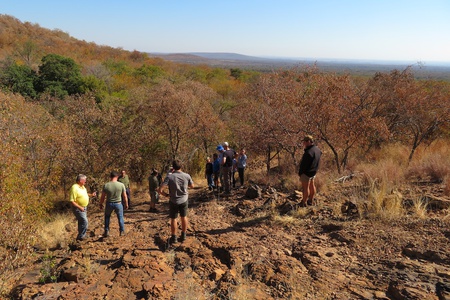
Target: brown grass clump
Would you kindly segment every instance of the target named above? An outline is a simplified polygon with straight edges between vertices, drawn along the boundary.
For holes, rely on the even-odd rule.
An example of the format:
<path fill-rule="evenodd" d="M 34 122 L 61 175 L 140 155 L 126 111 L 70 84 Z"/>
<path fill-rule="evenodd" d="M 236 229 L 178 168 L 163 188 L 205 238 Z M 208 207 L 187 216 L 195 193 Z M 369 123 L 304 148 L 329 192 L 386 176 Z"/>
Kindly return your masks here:
<path fill-rule="evenodd" d="M 430 180 L 431 182 L 440 183 L 444 182 L 449 176 L 450 172 L 450 162 L 448 157 L 450 157 L 450 153 L 439 153 L 435 154 L 430 154 L 423 157 L 419 160 L 413 161 L 408 169 L 408 173 L 409 177 L 417 178 L 421 180 Z"/>
<path fill-rule="evenodd" d="M 42 247 L 48 249 L 59 248 L 66 243 L 69 238 L 69 233 L 66 228 L 71 224 L 76 227 L 76 221 L 71 214 L 58 214 L 53 217 L 51 221 L 39 225 L 40 228 L 39 233 L 40 231 L 39 240 L 36 242 Z"/>

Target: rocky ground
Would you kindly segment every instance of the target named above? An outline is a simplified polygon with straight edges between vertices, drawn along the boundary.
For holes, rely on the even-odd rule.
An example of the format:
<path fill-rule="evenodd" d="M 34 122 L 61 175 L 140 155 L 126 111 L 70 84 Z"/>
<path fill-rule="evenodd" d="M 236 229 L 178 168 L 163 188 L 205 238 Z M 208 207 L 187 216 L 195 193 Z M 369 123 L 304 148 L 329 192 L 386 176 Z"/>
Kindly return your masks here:
<path fill-rule="evenodd" d="M 298 198 L 302 193 L 284 194 L 272 188 L 243 188 L 235 190 L 232 196 L 227 198 L 201 187 L 191 191 L 189 215 L 190 223 L 187 241 L 169 246 L 168 200 L 164 197 L 158 205 L 159 213 L 149 213 L 149 196 L 143 192 L 134 195 L 132 208 L 125 213 L 127 235 L 119 236 L 117 221 L 113 215 L 111 237 L 103 238 L 103 215 L 95 203 L 91 204 L 89 214 L 90 226 L 89 239 L 80 243 L 72 242 L 52 251 L 50 256 L 43 251 L 38 251 L 34 269 L 24 273 L 13 294 L 16 299 L 440 299 L 450 299 L 450 221 L 445 210 L 434 212 L 424 219 L 413 216 L 389 219 L 383 218 L 360 218 L 357 207 L 343 201 L 338 201 L 329 193 L 319 193 L 316 206 L 298 209 Z M 39 283 L 44 269 L 58 277 L 55 283 Z M 76 225 L 75 220 L 73 226 L 67 227 L 75 237 Z"/>

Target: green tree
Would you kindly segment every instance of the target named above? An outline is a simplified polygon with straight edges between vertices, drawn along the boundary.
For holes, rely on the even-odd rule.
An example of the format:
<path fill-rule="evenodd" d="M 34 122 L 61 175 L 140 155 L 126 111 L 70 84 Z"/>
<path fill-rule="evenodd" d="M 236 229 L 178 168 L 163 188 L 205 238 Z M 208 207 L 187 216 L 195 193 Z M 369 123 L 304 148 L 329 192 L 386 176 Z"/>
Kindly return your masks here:
<path fill-rule="evenodd" d="M 5 66 L 2 70 L 0 76 L 0 84 L 2 87 L 15 93 L 18 93 L 27 98 L 35 98 L 37 94 L 34 86 L 37 79 L 37 75 L 36 72 L 26 65 L 19 65 L 15 62 L 5 63 Z"/>
<path fill-rule="evenodd" d="M 48 93 L 59 98 L 63 98 L 68 95 L 83 94 L 83 83 L 80 68 L 73 59 L 54 54 L 49 54 L 42 58 L 42 63 L 39 67 L 39 83 L 37 87 L 37 90 L 42 93 Z"/>

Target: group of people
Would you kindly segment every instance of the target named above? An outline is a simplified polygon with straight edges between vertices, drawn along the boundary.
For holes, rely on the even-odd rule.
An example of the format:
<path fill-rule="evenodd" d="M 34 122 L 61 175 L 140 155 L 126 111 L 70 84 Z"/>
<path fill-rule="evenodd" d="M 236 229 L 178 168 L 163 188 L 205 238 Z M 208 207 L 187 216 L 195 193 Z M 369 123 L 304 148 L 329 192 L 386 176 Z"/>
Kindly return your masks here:
<path fill-rule="evenodd" d="M 175 159 L 172 164 L 172 169 L 163 182 L 157 170 L 153 168 L 149 180 L 149 188 L 151 201 L 150 208 L 150 212 L 157 212 L 155 205 L 159 199 L 159 195 L 168 196 L 170 200 L 169 203 L 169 215 L 171 222 L 171 235 L 170 242 L 185 241 L 188 224 L 187 218 L 188 206 L 188 188 L 194 188 L 194 182 L 189 174 L 182 172 L 182 164 Z M 124 170 L 121 174 L 113 170 L 110 174 L 110 181 L 103 186 L 99 204 L 100 208 L 104 210 L 104 229 L 103 238 L 109 237 L 110 223 L 110 219 L 112 212 L 116 213 L 118 219 L 120 236 L 125 235 L 124 214 L 124 209 L 129 209 L 129 196 L 130 192 L 129 179 Z M 80 241 L 85 240 L 88 228 L 87 209 L 89 202 L 89 197 L 96 197 L 96 192 L 89 194 L 85 186 L 86 180 L 86 175 L 81 174 L 77 176 L 76 183 L 71 187 L 69 200 L 72 204 L 72 210 L 78 222 L 78 232 L 76 240 Z M 176 234 L 178 226 L 177 222 L 178 214 L 180 215 L 182 231 L 179 240 Z M 165 192 L 168 187 L 169 193 Z"/>
<path fill-rule="evenodd" d="M 170 171 L 163 181 L 159 172 L 154 168 L 149 178 L 150 212 L 157 212 L 156 206 L 160 195 L 169 197 L 169 214 L 171 229 L 170 243 L 183 242 L 186 238 L 186 234 L 188 226 L 188 188 L 194 188 L 194 183 L 191 176 L 183 171 L 180 161 L 174 160 Z M 225 142 L 215 148 L 218 152 L 213 154 L 213 161 L 208 157 L 205 172 L 209 189 L 218 188 L 220 180 L 225 194 L 231 194 L 231 187 L 235 186 L 234 173 L 238 171 L 241 187 L 244 183 L 244 171 L 247 165 L 247 157 L 243 148 L 238 154 L 229 147 L 229 143 Z M 119 226 L 119 233 L 122 237 L 125 233 L 123 210 L 130 207 L 130 182 L 125 170 L 120 174 L 113 170 L 110 174 L 110 181 L 103 186 L 99 205 L 104 211 L 104 230 L 103 237 L 109 237 L 110 218 L 113 211 L 117 214 Z M 304 207 L 314 204 L 314 198 L 316 191 L 314 180 L 319 167 L 322 152 L 314 143 L 313 136 L 307 135 L 303 139 L 304 152 L 301 161 L 298 174 L 302 185 L 303 196 L 300 205 Z M 76 182 L 70 189 L 70 199 L 73 212 L 78 222 L 78 232 L 76 240 L 85 240 L 88 227 L 87 208 L 89 201 L 89 197 L 96 197 L 96 192 L 90 194 L 85 187 L 86 175 L 81 174 L 77 176 Z M 181 234 L 178 239 L 177 235 L 178 223 L 176 222 L 180 214 L 181 226 Z"/>
<path fill-rule="evenodd" d="M 225 195 L 231 195 L 231 187 L 236 188 L 236 179 L 235 174 L 238 173 L 240 186 L 244 186 L 244 171 L 247 166 L 247 157 L 245 149 L 243 147 L 238 154 L 229 146 L 228 142 L 224 142 L 222 145 L 218 145 L 216 149 L 219 152 L 213 154 L 213 160 L 208 156 L 205 169 L 205 177 L 206 177 L 209 190 L 219 189 L 219 182 Z"/>

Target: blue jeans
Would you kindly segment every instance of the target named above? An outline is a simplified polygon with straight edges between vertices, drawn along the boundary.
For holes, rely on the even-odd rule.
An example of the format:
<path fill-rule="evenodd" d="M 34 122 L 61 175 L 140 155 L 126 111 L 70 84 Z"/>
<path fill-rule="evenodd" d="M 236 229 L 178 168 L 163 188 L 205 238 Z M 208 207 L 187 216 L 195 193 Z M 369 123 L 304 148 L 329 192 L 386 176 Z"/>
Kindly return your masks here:
<path fill-rule="evenodd" d="M 208 186 L 209 188 L 213 188 L 214 186 L 213 177 L 213 173 L 209 174 L 207 174 L 207 180 Z"/>
<path fill-rule="evenodd" d="M 78 208 L 74 207 L 73 206 L 72 210 L 78 222 L 78 232 L 77 239 L 82 239 L 85 237 L 88 227 L 87 211 L 87 207 L 85 207 L 85 211 L 80 211 Z"/>
<path fill-rule="evenodd" d="M 118 219 L 119 227 L 120 232 L 124 232 L 125 228 L 124 227 L 123 206 L 121 202 L 114 203 L 108 202 L 106 203 L 105 212 L 105 232 L 109 232 L 110 218 L 113 211 L 116 213 Z"/>

